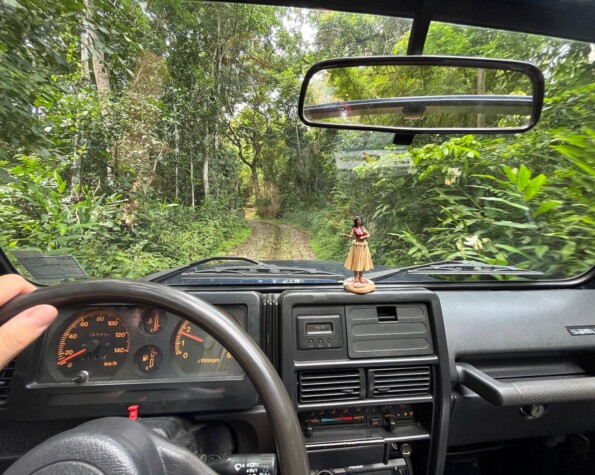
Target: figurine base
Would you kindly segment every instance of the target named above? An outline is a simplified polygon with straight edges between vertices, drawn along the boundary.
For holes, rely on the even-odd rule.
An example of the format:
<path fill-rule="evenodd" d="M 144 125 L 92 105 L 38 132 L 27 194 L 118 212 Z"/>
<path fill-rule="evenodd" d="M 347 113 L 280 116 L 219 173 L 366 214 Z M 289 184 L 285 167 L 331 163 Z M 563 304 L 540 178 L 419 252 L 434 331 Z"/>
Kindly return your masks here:
<path fill-rule="evenodd" d="M 353 282 L 353 278 L 349 278 L 343 282 L 344 289 L 348 292 L 352 293 L 361 294 L 365 294 L 373 292 L 375 289 L 375 284 L 371 281 L 364 278 L 366 284 L 356 283 Z"/>

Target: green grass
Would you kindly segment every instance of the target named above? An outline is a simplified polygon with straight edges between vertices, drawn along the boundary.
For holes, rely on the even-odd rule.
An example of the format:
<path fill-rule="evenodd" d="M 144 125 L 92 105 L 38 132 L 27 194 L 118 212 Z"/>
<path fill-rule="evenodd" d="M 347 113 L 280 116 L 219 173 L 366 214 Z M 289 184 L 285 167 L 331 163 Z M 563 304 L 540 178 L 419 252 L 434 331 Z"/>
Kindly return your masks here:
<path fill-rule="evenodd" d="M 349 250 L 346 240 L 340 236 L 340 232 L 346 232 L 347 230 L 342 231 L 331 221 L 328 218 L 326 209 L 319 211 L 299 211 L 285 214 L 280 221 L 295 227 L 306 233 L 317 260 L 330 261 L 343 261 L 346 257 Z"/>
<path fill-rule="evenodd" d="M 243 225 L 245 226 L 238 227 L 236 231 L 229 237 L 223 241 L 221 243 L 216 250 L 216 254 L 225 255 L 232 249 L 244 243 L 251 235 L 252 229 L 248 224 Z"/>

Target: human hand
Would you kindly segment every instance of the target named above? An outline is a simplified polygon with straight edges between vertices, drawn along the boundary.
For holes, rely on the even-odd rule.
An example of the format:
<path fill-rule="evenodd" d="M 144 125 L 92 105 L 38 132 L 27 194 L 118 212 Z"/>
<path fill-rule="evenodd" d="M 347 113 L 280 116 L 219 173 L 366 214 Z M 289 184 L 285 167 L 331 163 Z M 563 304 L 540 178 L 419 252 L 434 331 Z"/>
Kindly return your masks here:
<path fill-rule="evenodd" d="M 49 305 L 39 305 L 26 310 L 15 316 L 0 327 L 0 370 L 6 366 L 12 359 L 40 336 L 57 317 L 57 309 Z M 36 287 L 17 274 L 0 276 L 0 306 L 17 296 L 34 291 Z"/>

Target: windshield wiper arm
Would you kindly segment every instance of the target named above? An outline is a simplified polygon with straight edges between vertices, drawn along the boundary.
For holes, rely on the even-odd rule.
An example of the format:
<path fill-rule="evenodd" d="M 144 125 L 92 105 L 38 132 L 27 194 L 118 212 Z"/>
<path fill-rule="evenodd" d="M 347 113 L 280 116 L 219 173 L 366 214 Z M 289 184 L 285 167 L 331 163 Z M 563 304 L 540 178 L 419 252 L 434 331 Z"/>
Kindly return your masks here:
<path fill-rule="evenodd" d="M 180 266 L 151 274 L 142 278 L 142 280 L 152 280 L 159 279 L 159 281 L 173 276 L 182 274 L 190 269 L 195 268 L 213 261 L 236 261 L 247 262 L 256 265 L 267 265 L 262 262 L 257 260 L 244 257 L 215 256 L 211 257 L 205 258 Z"/>
<path fill-rule="evenodd" d="M 213 256 L 215 257 L 210 257 L 199 260 L 186 265 L 183 267 L 189 268 L 193 267 L 197 267 L 210 262 L 219 261 L 241 261 L 250 263 L 256 265 L 267 265 L 260 261 L 253 259 L 245 257 L 223 256 Z"/>
<path fill-rule="evenodd" d="M 211 274 L 241 274 L 245 275 L 250 274 L 298 274 L 321 275 L 343 277 L 342 275 L 333 273 L 332 272 L 322 271 L 312 268 L 288 267 L 283 267 L 270 264 L 260 263 L 257 265 L 251 266 L 217 267 L 209 269 L 195 270 L 191 272 L 182 273 L 183 278 L 196 275 Z"/>
<path fill-rule="evenodd" d="M 411 274 L 453 274 L 476 275 L 488 274 L 505 275 L 543 275 L 543 272 L 526 269 L 518 268 L 514 266 L 496 265 L 487 264 L 479 262 L 456 262 L 458 263 L 440 264 L 431 264 L 407 271 Z"/>
<path fill-rule="evenodd" d="M 439 275 L 453 274 L 468 275 L 543 275 L 543 272 L 518 268 L 513 266 L 493 265 L 480 262 L 468 261 L 441 261 L 433 263 L 402 267 L 367 274 L 368 279 L 378 281 L 402 273 L 428 275 L 434 274 Z"/>

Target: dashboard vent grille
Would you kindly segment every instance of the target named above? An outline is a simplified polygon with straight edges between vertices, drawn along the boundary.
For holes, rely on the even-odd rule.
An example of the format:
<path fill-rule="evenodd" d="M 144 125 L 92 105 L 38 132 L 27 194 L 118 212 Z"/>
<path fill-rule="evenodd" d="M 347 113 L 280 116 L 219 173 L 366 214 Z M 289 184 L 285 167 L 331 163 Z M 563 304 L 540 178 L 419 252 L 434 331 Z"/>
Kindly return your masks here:
<path fill-rule="evenodd" d="M 14 372 L 15 364 L 15 360 L 12 360 L 7 366 L 0 371 L 0 405 L 4 405 L 7 401 L 9 396 L 10 390 L 10 385 Z"/>
<path fill-rule="evenodd" d="M 280 336 L 279 325 L 279 304 L 276 295 L 268 294 L 263 296 L 263 319 L 261 339 L 262 348 L 265 353 L 275 368 L 279 371 L 280 350 L 279 347 Z"/>
<path fill-rule="evenodd" d="M 363 372 L 357 369 L 344 370 L 304 371 L 299 374 L 299 399 L 301 403 L 320 403 L 360 399 L 362 396 L 362 388 Z"/>
<path fill-rule="evenodd" d="M 402 397 L 421 396 L 430 394 L 431 379 L 431 369 L 427 366 L 416 366 L 414 367 L 402 367 L 382 368 L 372 369 L 368 370 L 368 396 L 373 398 Z"/>

